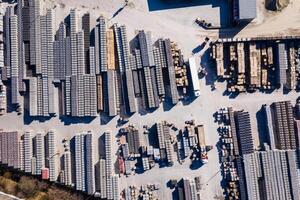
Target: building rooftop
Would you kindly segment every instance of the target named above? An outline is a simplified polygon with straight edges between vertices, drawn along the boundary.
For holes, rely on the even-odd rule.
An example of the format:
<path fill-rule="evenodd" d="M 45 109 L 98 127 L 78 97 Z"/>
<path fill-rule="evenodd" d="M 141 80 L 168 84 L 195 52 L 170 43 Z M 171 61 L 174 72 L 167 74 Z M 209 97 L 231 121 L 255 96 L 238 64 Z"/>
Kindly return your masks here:
<path fill-rule="evenodd" d="M 256 8 L 257 8 L 256 4 L 256 0 L 238 0 L 239 18 L 239 20 L 250 20 L 256 18 L 257 14 L 257 12 Z"/>

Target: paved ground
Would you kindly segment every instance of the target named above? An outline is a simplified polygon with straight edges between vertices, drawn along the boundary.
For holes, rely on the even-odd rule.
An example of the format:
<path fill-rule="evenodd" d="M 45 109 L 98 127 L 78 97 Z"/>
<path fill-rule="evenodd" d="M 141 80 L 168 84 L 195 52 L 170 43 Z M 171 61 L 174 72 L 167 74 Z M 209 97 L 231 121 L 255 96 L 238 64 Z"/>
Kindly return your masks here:
<path fill-rule="evenodd" d="M 132 0 L 126 8 L 110 20 L 110 24 L 117 22 L 127 25 L 129 38 L 132 38 L 136 29 L 144 29 L 152 32 L 154 38 L 163 37 L 168 37 L 177 42 L 187 58 L 195 52 L 200 64 L 210 72 L 207 78 L 201 79 L 201 96 L 188 105 L 179 104 L 169 110 L 165 110 L 162 106 L 154 112 L 145 115 L 135 114 L 130 119 L 130 123 L 141 127 L 145 124 L 152 125 L 159 120 L 166 120 L 182 127 L 185 119 L 194 118 L 198 124 L 204 124 L 205 128 L 207 144 L 215 145 L 219 138 L 216 131 L 218 125 L 214 123 L 213 115 L 220 107 L 231 106 L 237 109 L 244 109 L 250 112 L 254 136 L 256 145 L 259 145 L 258 138 L 258 116 L 257 112 L 263 104 L 281 100 L 292 100 L 294 103 L 298 95 L 295 91 L 285 95 L 281 90 L 268 94 L 260 93 L 242 94 L 234 98 L 222 95 L 226 86 L 222 83 L 217 84 L 217 89 L 212 92 L 210 86 L 214 79 L 214 75 L 211 71 L 205 52 L 200 46 L 205 37 L 217 38 L 219 35 L 218 31 L 205 31 L 196 26 L 193 22 L 196 17 L 202 17 L 216 24 L 227 24 L 226 20 L 221 20 L 226 12 L 224 6 L 215 6 L 208 3 L 198 4 L 183 8 L 177 7 L 171 8 L 164 5 L 147 5 L 151 0 Z M 220 184 L 221 176 L 215 173 L 219 170 L 218 156 L 215 148 L 209 154 L 209 163 L 196 170 L 190 170 L 187 162 L 183 165 L 176 164 L 174 167 L 161 169 L 155 168 L 141 175 L 137 175 L 127 178 L 121 177 L 121 187 L 132 184 L 161 183 L 163 199 L 171 199 L 172 191 L 166 188 L 167 181 L 171 178 L 176 178 L 201 176 L 203 182 L 207 183 L 201 193 L 202 198 L 210 199 L 221 192 Z M 30 129 L 34 131 L 55 129 L 57 131 L 58 147 L 62 148 L 61 139 L 73 137 L 76 132 L 93 130 L 97 139 L 104 131 L 111 131 L 117 133 L 116 125 L 117 117 L 105 124 L 100 125 L 101 118 L 77 120 L 54 118 L 42 122 L 25 118 L 13 113 L 0 118 L 0 128 L 14 130 Z M 263 4 L 259 1 L 260 10 L 258 18 L 237 36 L 254 36 L 284 33 L 289 34 L 297 34 L 300 23 L 298 24 L 300 3 L 296 0 L 292 0 L 292 4 L 285 10 L 277 14 L 261 11 Z M 56 4 L 52 3 L 47 6 L 56 7 L 56 25 L 65 17 L 71 7 L 79 8 L 81 15 L 89 10 L 93 19 L 102 14 L 109 18 L 125 3 L 121 0 L 74 0 L 71 5 L 67 0 L 56 0 Z M 227 30 L 226 35 L 238 32 L 237 30 Z M 220 0 L 207 1 L 210 2 L 219 2 Z M 286 23 L 287 15 L 289 23 Z M 95 146 L 98 140 L 95 139 Z M 94 156 L 97 158 L 97 151 Z"/>

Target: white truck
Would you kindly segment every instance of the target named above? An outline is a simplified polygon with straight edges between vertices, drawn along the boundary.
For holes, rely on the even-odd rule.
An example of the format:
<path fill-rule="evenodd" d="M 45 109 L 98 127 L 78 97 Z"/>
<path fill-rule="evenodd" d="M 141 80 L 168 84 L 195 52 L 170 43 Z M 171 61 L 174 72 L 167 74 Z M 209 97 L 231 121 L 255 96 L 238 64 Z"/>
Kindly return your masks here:
<path fill-rule="evenodd" d="M 189 65 L 191 76 L 192 84 L 195 97 L 201 96 L 200 95 L 200 85 L 198 76 L 198 72 L 197 68 L 196 61 L 195 57 L 191 57 L 190 59 L 189 57 Z"/>

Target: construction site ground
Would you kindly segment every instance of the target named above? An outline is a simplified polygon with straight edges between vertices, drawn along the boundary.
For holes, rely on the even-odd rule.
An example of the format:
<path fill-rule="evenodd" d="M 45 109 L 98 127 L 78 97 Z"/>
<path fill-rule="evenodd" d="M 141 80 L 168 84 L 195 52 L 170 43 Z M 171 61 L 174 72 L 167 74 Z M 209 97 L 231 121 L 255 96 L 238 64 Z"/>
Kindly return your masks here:
<path fill-rule="evenodd" d="M 233 106 L 236 110 L 243 109 L 250 112 L 255 144 L 259 146 L 259 129 L 261 135 L 261 120 L 259 110 L 263 104 L 284 100 L 291 100 L 294 104 L 299 94 L 293 91 L 285 95 L 281 89 L 268 94 L 260 92 L 248 94 L 242 94 L 233 97 L 224 94 L 226 83 L 216 83 L 216 90 L 211 91 L 211 85 L 216 79 L 214 71 L 209 64 L 209 56 L 206 52 L 207 46 L 201 46 L 206 36 L 215 41 L 219 36 L 226 37 L 243 37 L 293 35 L 300 34 L 300 1 L 292 0 L 289 6 L 279 13 L 265 12 L 263 0 L 258 0 L 258 18 L 241 30 L 237 28 L 226 28 L 221 31 L 217 30 L 205 30 L 198 26 L 194 22 L 196 18 L 200 17 L 215 24 L 227 25 L 229 22 L 225 19 L 229 12 L 224 1 L 219 0 L 195 1 L 190 7 L 180 3 L 172 7 L 157 0 L 130 0 L 127 6 L 119 12 L 117 12 L 125 3 L 121 0 L 67 0 L 50 0 L 46 7 L 55 7 L 56 25 L 69 13 L 70 8 L 77 8 L 80 14 L 90 11 L 92 18 L 93 26 L 100 13 L 110 19 L 108 24 L 119 23 L 127 26 L 129 40 L 133 37 L 136 30 L 143 29 L 147 31 L 151 31 L 154 39 L 161 37 L 168 38 L 178 43 L 184 54 L 186 59 L 193 55 L 197 57 L 200 65 L 208 70 L 208 76 L 200 80 L 201 88 L 201 96 L 191 102 L 179 104 L 171 108 L 161 107 L 154 112 L 143 115 L 136 113 L 129 119 L 129 123 L 141 127 L 146 124 L 150 126 L 157 122 L 163 120 L 173 123 L 179 128 L 184 126 L 184 121 L 193 118 L 197 124 L 204 124 L 207 144 L 216 145 L 219 139 L 217 128 L 213 115 L 220 107 Z M 173 167 L 155 168 L 142 174 L 133 175 L 128 177 L 121 176 L 120 189 L 128 185 L 137 185 L 156 183 L 160 184 L 162 199 L 171 199 L 173 191 L 167 188 L 167 183 L 170 179 L 193 178 L 201 175 L 201 180 L 204 185 L 200 196 L 207 200 L 222 194 L 220 182 L 221 180 L 219 158 L 216 146 L 208 155 L 209 162 L 197 169 L 190 169 L 189 160 L 180 166 L 176 161 Z M 0 129 L 9 130 L 31 130 L 35 131 L 55 129 L 57 133 L 57 143 L 62 152 L 62 142 L 64 138 L 71 139 L 77 132 L 93 130 L 97 139 L 105 131 L 112 131 L 112 133 L 117 134 L 116 126 L 118 117 L 101 124 L 105 119 L 99 117 L 92 119 L 78 119 L 54 117 L 49 119 L 36 120 L 27 116 L 19 115 L 14 112 L 0 117 Z M 97 148 L 95 148 L 95 160 L 98 160 L 97 153 Z M 118 142 L 114 141 L 114 153 Z M 219 6 L 211 5 L 211 1 L 215 5 L 222 4 Z M 95 138 L 95 145 L 98 145 Z"/>

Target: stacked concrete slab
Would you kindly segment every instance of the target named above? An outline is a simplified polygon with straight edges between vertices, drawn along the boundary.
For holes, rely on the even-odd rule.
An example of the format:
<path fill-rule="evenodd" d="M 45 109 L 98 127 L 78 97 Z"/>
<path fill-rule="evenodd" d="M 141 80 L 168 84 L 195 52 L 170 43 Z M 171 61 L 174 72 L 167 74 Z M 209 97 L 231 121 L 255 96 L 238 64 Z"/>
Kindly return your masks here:
<path fill-rule="evenodd" d="M 135 98 L 133 81 L 131 69 L 130 55 L 127 37 L 126 28 L 125 26 L 120 26 L 114 25 L 114 30 L 116 41 L 117 47 L 118 59 L 120 74 L 122 89 L 122 100 L 125 104 L 126 109 L 127 113 L 132 113 L 136 112 Z"/>
<path fill-rule="evenodd" d="M 177 104 L 178 98 L 170 40 L 162 40 L 153 46 L 150 32 L 140 31 L 138 35 L 138 44 L 133 54 L 131 54 L 125 26 L 114 24 L 111 28 L 107 28 L 107 21 L 103 16 L 99 16 L 98 22 L 94 30 L 95 36 L 91 38 L 90 16 L 88 12 L 82 16 L 82 26 L 78 28 L 78 14 L 76 9 L 71 9 L 69 23 L 61 22 L 56 33 L 53 26 L 53 9 L 43 9 L 42 1 L 34 0 L 25 1 L 19 0 L 17 9 L 11 6 L 7 8 L 2 26 L 3 32 L 3 51 L 4 57 L 2 66 L 2 76 L 9 80 L 12 97 L 12 103 L 17 105 L 21 102 L 20 95 L 29 96 L 28 110 L 30 116 L 53 116 L 58 113 L 64 115 L 76 117 L 97 116 L 99 111 L 104 111 L 110 116 L 120 115 L 126 117 L 137 112 L 136 97 L 140 97 L 141 109 L 152 109 L 158 107 L 167 90 L 173 104 Z M 25 88 L 23 84 L 29 80 L 29 88 Z M 61 98 L 56 102 L 57 94 Z M 1 41 L 0 43 L 0 59 L 1 57 Z M 99 77 L 97 82 L 95 76 Z"/>
<path fill-rule="evenodd" d="M 254 199 L 299 199 L 299 193 L 297 188 L 299 188 L 299 177 L 296 171 L 300 169 L 297 163 L 297 152 L 294 150 L 269 150 L 267 151 L 255 152 L 255 153 L 244 155 L 245 169 L 245 175 L 247 182 L 247 198 Z"/>
<path fill-rule="evenodd" d="M 86 181 L 85 179 L 86 189 L 87 193 L 92 195 L 95 191 L 95 177 L 93 153 L 93 136 L 91 132 L 88 132 L 85 136 L 85 161 Z"/>
<path fill-rule="evenodd" d="M 89 194 L 94 194 L 95 190 L 95 174 L 94 170 L 93 147 L 93 137 L 91 132 L 84 132 L 78 134 L 72 139 L 71 143 L 72 165 L 72 177 L 73 175 L 72 180 L 75 185 L 76 190 L 78 190 L 86 192 Z"/>
<path fill-rule="evenodd" d="M 24 133 L 23 138 L 24 154 L 24 172 L 27 173 L 32 173 L 32 168 L 31 163 L 33 155 L 32 152 L 32 133 L 29 131 L 28 131 Z"/>
<path fill-rule="evenodd" d="M 58 174 L 57 155 L 56 140 L 55 133 L 54 131 L 50 131 L 46 134 L 45 147 L 46 163 L 46 167 L 49 168 L 49 180 L 53 182 L 54 182 L 57 180 Z"/>
<path fill-rule="evenodd" d="M 276 102 L 271 105 L 271 108 L 274 122 L 274 126 L 275 144 L 277 149 L 287 150 L 290 149 L 296 149 L 296 137 L 294 125 L 293 110 L 292 105 L 290 101 L 286 101 L 282 102 Z"/>
<path fill-rule="evenodd" d="M 1 151 L 0 156 L 0 163 L 9 167 L 14 167 L 12 168 L 19 169 L 20 167 L 20 159 L 19 144 L 20 138 L 18 132 L 14 131 L 15 132 L 2 132 L 4 131 L 0 132 L 0 147 Z"/>
<path fill-rule="evenodd" d="M 18 20 L 17 15 L 12 15 L 9 17 L 10 25 L 10 36 L 9 34 L 10 40 L 10 65 L 11 85 L 11 98 L 12 104 L 19 104 L 20 99 L 19 94 L 19 60 L 18 47 L 19 43 L 18 36 Z"/>
<path fill-rule="evenodd" d="M 71 158 L 71 154 L 70 150 L 68 150 L 63 153 L 63 163 L 64 179 L 64 184 L 66 185 L 70 185 L 68 186 L 72 185 L 72 175 Z"/>

